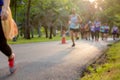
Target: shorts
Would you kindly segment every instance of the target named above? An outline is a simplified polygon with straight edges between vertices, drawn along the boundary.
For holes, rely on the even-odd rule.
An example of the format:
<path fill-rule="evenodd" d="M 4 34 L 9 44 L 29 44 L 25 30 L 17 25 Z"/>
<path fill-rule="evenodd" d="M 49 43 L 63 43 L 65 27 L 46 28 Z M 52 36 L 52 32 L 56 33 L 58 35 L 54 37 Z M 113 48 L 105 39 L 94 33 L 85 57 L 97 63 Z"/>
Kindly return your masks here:
<path fill-rule="evenodd" d="M 95 31 L 95 38 L 98 38 L 99 40 L 99 31 Z"/>
<path fill-rule="evenodd" d="M 79 29 L 74 29 L 70 28 L 71 31 L 75 32 L 79 32 Z"/>

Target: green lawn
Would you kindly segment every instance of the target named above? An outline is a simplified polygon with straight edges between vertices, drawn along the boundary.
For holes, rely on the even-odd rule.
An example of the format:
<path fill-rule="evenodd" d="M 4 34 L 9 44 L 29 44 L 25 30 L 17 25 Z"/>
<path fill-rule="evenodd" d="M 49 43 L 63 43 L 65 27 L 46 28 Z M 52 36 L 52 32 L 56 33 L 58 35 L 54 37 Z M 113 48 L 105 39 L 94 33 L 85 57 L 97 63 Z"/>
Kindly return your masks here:
<path fill-rule="evenodd" d="M 86 73 L 85 76 L 80 80 L 120 80 L 120 41 L 119 43 L 113 44 L 112 47 L 110 47 L 106 53 L 107 55 L 107 59 L 106 63 L 100 65 L 96 65 L 96 70 L 90 66 L 89 65 L 88 70 L 92 73 Z"/>
<path fill-rule="evenodd" d="M 61 40 L 62 36 L 61 38 L 58 34 L 58 36 L 54 37 L 51 39 L 43 37 L 40 38 L 36 37 L 32 38 L 28 40 L 20 37 L 21 38 L 18 38 L 16 42 L 10 41 L 7 42 L 10 44 L 19 44 L 32 43 L 41 42 L 45 42 L 56 41 L 60 41 L 61 43 Z M 67 37 L 66 37 L 67 40 L 71 38 Z"/>

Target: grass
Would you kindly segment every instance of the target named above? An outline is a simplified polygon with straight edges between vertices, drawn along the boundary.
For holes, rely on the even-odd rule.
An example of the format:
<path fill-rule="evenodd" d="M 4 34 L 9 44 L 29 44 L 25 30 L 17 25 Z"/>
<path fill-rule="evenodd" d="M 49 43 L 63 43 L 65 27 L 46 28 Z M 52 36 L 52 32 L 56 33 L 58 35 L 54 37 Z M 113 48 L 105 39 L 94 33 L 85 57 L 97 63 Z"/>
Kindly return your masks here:
<path fill-rule="evenodd" d="M 120 41 L 119 43 L 113 44 L 112 47 L 110 47 L 106 53 L 107 55 L 107 61 L 103 64 L 96 65 L 96 70 L 94 70 L 94 68 L 90 66 L 89 65 L 88 70 L 91 72 L 89 73 L 85 73 L 85 76 L 81 79 L 79 80 L 120 80 Z"/>
<path fill-rule="evenodd" d="M 54 37 L 51 39 L 43 37 L 39 38 L 41 37 L 35 37 L 30 39 L 26 39 L 22 38 L 21 37 L 17 39 L 17 41 L 13 42 L 15 41 L 8 41 L 9 44 L 20 44 L 33 43 L 40 42 L 44 42 L 57 41 L 61 41 L 62 36 L 61 38 L 59 34 L 58 36 Z M 71 39 L 68 37 L 66 37 L 66 39 Z"/>

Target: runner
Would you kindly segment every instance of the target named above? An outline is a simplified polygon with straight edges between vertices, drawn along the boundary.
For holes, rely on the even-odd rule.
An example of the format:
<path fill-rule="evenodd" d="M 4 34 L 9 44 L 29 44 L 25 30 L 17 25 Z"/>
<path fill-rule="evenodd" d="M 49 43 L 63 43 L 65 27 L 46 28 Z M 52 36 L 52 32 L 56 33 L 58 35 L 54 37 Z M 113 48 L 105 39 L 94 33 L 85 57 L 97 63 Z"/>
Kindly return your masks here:
<path fill-rule="evenodd" d="M 105 30 L 105 25 L 102 25 L 100 28 L 101 36 L 102 40 L 104 40 L 104 36 Z"/>
<path fill-rule="evenodd" d="M 105 31 L 104 34 L 105 40 L 106 42 L 109 35 L 109 32 L 110 28 L 106 22 L 105 27 Z"/>
<path fill-rule="evenodd" d="M 99 41 L 99 35 L 101 23 L 99 20 L 96 20 L 94 24 L 95 24 L 95 41 Z"/>
<path fill-rule="evenodd" d="M 2 19 L 3 21 L 7 20 L 8 16 L 8 13 L 7 12 L 9 8 L 10 0 L 0 0 L 0 7 L 1 5 L 0 10 L 0 51 L 4 53 L 2 54 L 4 54 L 8 57 L 9 69 L 11 73 L 14 73 L 15 69 L 14 61 L 15 59 L 15 55 L 13 54 L 11 49 L 7 43 L 7 40 L 5 36 L 3 31 L 3 27 L 1 21 Z"/>
<path fill-rule="evenodd" d="M 81 22 L 80 16 L 77 14 L 76 13 L 75 9 L 72 9 L 72 12 L 69 18 L 69 25 L 71 38 L 73 44 L 72 45 L 73 48 L 75 45 L 74 36 L 74 34 L 76 39 L 78 32 L 77 31 Z"/>
<path fill-rule="evenodd" d="M 95 26 L 93 22 L 92 25 L 90 27 L 91 34 L 92 40 L 93 42 L 95 39 Z"/>
<path fill-rule="evenodd" d="M 84 36 L 86 40 L 90 40 L 90 27 L 91 23 L 87 22 L 84 27 Z"/>
<path fill-rule="evenodd" d="M 82 23 L 80 27 L 81 39 L 84 39 L 84 34 L 85 30 L 84 32 L 84 26 L 86 26 Z"/>
<path fill-rule="evenodd" d="M 118 27 L 117 26 L 113 26 L 111 31 L 113 36 L 113 40 L 115 40 L 117 36 L 118 32 Z"/>

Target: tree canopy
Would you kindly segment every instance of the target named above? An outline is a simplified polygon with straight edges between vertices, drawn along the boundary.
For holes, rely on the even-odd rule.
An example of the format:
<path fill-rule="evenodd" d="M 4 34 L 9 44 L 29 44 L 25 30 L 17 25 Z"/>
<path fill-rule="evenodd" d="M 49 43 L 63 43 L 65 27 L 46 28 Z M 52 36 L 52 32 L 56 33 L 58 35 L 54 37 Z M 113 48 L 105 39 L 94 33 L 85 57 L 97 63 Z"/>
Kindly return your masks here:
<path fill-rule="evenodd" d="M 70 13 L 72 8 L 76 8 L 77 12 L 80 16 L 82 18 L 83 22 L 86 22 L 90 20 L 93 21 L 97 18 L 99 18 L 103 23 L 107 23 L 112 26 L 113 25 L 115 25 L 120 26 L 120 22 L 119 24 L 120 18 L 120 1 L 118 0 L 96 0 L 92 2 L 91 2 L 88 0 L 11 0 L 11 7 L 13 14 L 14 17 L 18 25 L 22 25 L 23 27 L 28 26 L 27 28 L 31 28 L 29 27 L 32 26 L 35 28 L 36 28 L 40 25 L 44 27 L 46 29 L 51 28 L 55 29 L 54 28 L 60 29 L 62 25 L 63 26 L 67 27 L 68 16 Z M 29 23 L 26 25 L 25 25 L 28 21 Z M 30 18 L 28 19 L 27 17 L 28 17 Z M 26 15 L 30 15 L 28 16 Z"/>

